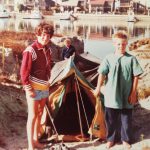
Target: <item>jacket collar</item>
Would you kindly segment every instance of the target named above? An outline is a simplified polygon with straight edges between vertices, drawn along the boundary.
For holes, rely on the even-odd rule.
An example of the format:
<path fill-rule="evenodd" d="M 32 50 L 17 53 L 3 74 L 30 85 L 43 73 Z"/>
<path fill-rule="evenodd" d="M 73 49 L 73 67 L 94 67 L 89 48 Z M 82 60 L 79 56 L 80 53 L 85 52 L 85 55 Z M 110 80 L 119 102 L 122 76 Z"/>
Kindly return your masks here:
<path fill-rule="evenodd" d="M 43 50 L 45 47 L 45 49 L 49 49 L 50 42 L 46 45 L 43 46 L 42 44 L 37 41 L 39 40 L 36 40 L 35 43 L 37 47 L 38 50 Z"/>

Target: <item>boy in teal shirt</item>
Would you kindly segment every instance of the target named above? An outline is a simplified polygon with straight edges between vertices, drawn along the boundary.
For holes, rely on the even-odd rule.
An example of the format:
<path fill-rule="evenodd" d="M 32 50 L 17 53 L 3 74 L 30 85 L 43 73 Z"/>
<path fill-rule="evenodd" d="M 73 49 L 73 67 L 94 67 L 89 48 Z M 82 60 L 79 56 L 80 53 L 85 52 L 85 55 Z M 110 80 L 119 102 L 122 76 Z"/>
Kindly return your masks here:
<path fill-rule="evenodd" d="M 115 135 L 117 130 L 116 127 L 116 123 L 118 120 L 120 115 L 121 131 L 121 139 L 124 147 L 128 149 L 130 149 L 131 145 L 130 146 L 131 138 L 131 134 L 132 129 L 131 125 L 132 121 L 132 110 L 133 106 L 137 101 L 136 91 L 138 82 L 138 76 L 143 73 L 142 69 L 139 64 L 136 58 L 126 52 L 126 47 L 128 42 L 128 38 L 127 34 L 123 31 L 119 31 L 113 35 L 113 43 L 115 48 L 115 52 L 107 56 L 106 57 L 103 61 L 98 70 L 99 75 L 98 80 L 97 86 L 93 93 L 97 96 L 98 96 L 105 81 L 105 88 L 103 94 L 104 94 L 105 116 L 106 123 L 107 129 L 107 144 L 106 146 L 108 149 L 112 147 L 115 143 Z"/>

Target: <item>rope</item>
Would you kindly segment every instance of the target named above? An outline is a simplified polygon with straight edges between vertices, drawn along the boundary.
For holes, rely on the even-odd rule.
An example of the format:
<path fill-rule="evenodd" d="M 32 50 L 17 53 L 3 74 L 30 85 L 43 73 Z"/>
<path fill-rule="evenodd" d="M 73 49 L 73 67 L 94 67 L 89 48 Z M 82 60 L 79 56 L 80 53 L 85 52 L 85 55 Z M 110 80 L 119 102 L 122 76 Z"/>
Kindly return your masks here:
<path fill-rule="evenodd" d="M 82 104 L 82 108 L 83 108 L 86 121 L 88 128 L 89 130 L 90 126 L 87 118 L 86 112 L 83 101 L 82 95 L 80 90 L 79 83 L 77 79 L 77 78 L 76 74 L 75 76 L 77 83 L 79 93 L 81 102 Z M 90 141 L 92 141 L 92 133 L 90 136 Z"/>
<path fill-rule="evenodd" d="M 85 109 L 82 96 L 79 85 L 79 83 L 76 76 L 75 75 L 76 78 L 78 89 L 81 100 L 83 109 L 84 110 L 84 114 L 86 119 L 86 121 L 88 128 L 90 127 L 88 121 Z"/>
<path fill-rule="evenodd" d="M 87 123 L 88 129 L 91 127 L 89 126 L 88 119 L 87 119 L 86 111 L 85 111 L 85 107 L 84 107 L 83 98 L 82 98 L 81 91 L 80 91 L 79 82 L 78 83 L 77 76 L 75 75 L 75 78 L 77 82 L 78 90 L 79 91 L 79 95 L 80 95 L 81 101 L 82 102 L 82 107 L 84 111 L 84 114 L 86 119 L 86 123 Z M 94 143 L 92 142 L 92 133 L 90 134 L 90 142 L 92 142 L 93 149 L 96 149 L 94 148 Z M 76 86 L 75 86 L 75 89 L 76 89 L 76 93 L 77 93 L 77 89 L 76 89 Z M 81 120 L 81 118 L 80 119 Z M 76 85 L 76 84 L 75 85 Z M 79 100 L 78 101 L 79 101 Z M 83 131 L 82 132 L 83 132 Z"/>
<path fill-rule="evenodd" d="M 54 123 L 54 120 L 51 115 L 47 105 L 45 105 L 45 108 L 47 112 L 53 126 L 55 132 L 58 138 L 59 133 L 58 135 L 58 133 Z"/>
<path fill-rule="evenodd" d="M 79 99 L 78 95 L 77 86 L 75 82 L 75 88 L 77 100 L 77 105 L 78 111 L 79 121 L 81 134 L 83 137 L 83 129 L 81 119 L 80 109 L 79 104 Z"/>
<path fill-rule="evenodd" d="M 55 124 L 54 125 L 54 120 L 51 115 L 47 105 L 45 105 L 45 108 L 47 112 L 52 124 L 57 137 L 57 141 L 58 139 L 59 134 L 58 134 Z M 63 150 L 65 148 L 66 149 L 70 149 L 63 143 L 63 139 L 62 138 L 60 145 L 59 143 L 60 148 L 58 148 Z M 58 145 L 58 144 L 57 143 L 57 145 Z M 63 147 L 64 147 L 64 148 L 63 149 Z"/>

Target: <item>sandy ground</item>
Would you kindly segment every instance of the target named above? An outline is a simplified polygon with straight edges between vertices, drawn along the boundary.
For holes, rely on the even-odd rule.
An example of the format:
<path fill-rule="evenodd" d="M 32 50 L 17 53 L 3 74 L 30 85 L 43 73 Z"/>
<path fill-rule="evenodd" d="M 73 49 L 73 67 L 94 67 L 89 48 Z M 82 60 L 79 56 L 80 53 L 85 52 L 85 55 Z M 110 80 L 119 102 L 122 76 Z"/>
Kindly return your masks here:
<path fill-rule="evenodd" d="M 27 146 L 26 127 L 26 121 L 27 117 L 26 102 L 23 92 L 18 93 L 19 92 L 9 87 L 5 93 L 6 89 L 1 89 L 0 96 L 0 108 L 1 112 L 0 121 L 0 150 L 27 150 Z M 135 142 L 132 146 L 131 150 L 143 150 L 143 146 L 148 148 L 144 150 L 149 150 L 150 150 L 150 116 L 150 97 L 147 98 L 143 100 L 140 100 L 140 103 L 135 107 L 133 115 L 134 130 L 135 136 Z M 92 150 L 106 150 L 106 144 L 105 142 L 101 142 L 96 139 L 91 140 L 93 141 L 79 142 L 66 142 L 65 144 L 69 149 L 74 150 L 85 150 L 83 149 Z M 49 147 L 45 148 L 45 150 L 57 150 L 61 150 L 60 144 L 57 144 L 49 143 Z M 114 150 L 123 150 L 123 146 L 121 144 L 117 144 L 110 149 Z M 143 133 L 144 137 L 142 138 L 141 134 L 142 135 Z M 64 146 L 63 149 L 67 149 Z M 19 94 L 17 96 L 16 93 L 17 93 Z M 5 110 L 3 109 L 1 108 L 5 108 Z M 54 148 L 55 145 L 55 149 Z"/>

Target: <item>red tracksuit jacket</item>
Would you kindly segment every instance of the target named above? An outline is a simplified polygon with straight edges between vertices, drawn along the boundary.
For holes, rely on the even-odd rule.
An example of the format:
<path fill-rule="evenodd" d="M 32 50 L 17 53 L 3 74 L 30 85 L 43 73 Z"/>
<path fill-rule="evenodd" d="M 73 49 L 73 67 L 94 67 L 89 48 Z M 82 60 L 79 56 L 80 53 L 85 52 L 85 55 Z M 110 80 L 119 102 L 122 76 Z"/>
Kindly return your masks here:
<path fill-rule="evenodd" d="M 28 46 L 23 52 L 23 56 L 21 68 L 20 72 L 21 78 L 22 83 L 25 89 L 29 89 L 33 88 L 31 83 L 34 83 L 34 85 L 38 85 L 38 89 L 40 87 L 39 85 L 44 86 L 46 86 L 50 77 L 51 65 L 51 50 L 49 46 L 49 43 L 48 45 L 44 47 L 37 41 L 35 41 L 32 45 Z"/>

